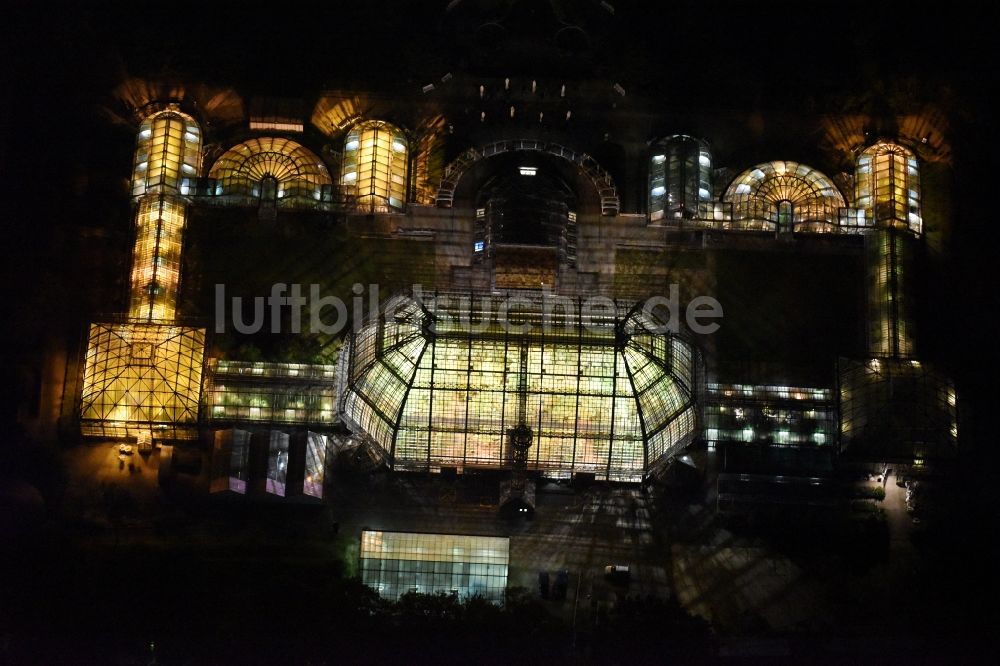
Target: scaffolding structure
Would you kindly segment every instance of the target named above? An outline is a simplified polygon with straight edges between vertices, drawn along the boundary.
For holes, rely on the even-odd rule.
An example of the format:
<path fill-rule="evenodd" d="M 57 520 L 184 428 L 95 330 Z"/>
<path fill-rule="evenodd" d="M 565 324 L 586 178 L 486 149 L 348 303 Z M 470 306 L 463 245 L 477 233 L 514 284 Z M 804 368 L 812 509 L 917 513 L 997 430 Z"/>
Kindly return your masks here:
<path fill-rule="evenodd" d="M 439 294 L 427 304 L 407 297 L 395 297 L 372 321 L 351 336 L 346 386 L 339 404 L 343 421 L 382 450 L 394 469 L 436 470 L 443 466 L 511 469 L 513 462 L 507 432 L 523 420 L 534 436 L 525 461 L 527 468 L 558 478 L 586 472 L 602 480 L 639 481 L 655 466 L 683 449 L 697 432 L 698 357 L 694 346 L 679 336 L 664 332 L 665 326 L 646 311 L 617 304 L 600 316 L 588 316 L 580 301 L 566 301 L 557 311 L 546 313 L 541 297 L 518 296 L 504 300 L 506 312 L 494 311 L 488 298 Z"/>

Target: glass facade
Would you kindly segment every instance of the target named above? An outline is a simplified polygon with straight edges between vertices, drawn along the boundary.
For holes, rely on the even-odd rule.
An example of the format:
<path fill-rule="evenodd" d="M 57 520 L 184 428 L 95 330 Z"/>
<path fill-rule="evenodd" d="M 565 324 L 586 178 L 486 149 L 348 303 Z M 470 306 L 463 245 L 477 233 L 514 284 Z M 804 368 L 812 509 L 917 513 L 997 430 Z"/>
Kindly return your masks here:
<path fill-rule="evenodd" d="M 309 431 L 306 435 L 305 467 L 302 491 L 304 495 L 322 499 L 324 494 L 324 485 L 328 439 L 326 435 Z"/>
<path fill-rule="evenodd" d="M 699 218 L 699 204 L 712 200 L 712 157 L 706 142 L 684 135 L 674 135 L 654 144 L 649 164 L 649 202 L 648 209 L 651 221 L 690 219 Z"/>
<path fill-rule="evenodd" d="M 868 264 L 869 275 L 868 284 L 869 315 L 868 320 L 869 329 L 868 333 L 869 351 L 872 355 L 909 357 L 915 353 L 910 300 L 907 293 L 907 267 L 912 265 L 913 248 L 910 239 L 889 230 L 881 229 L 867 238 Z"/>
<path fill-rule="evenodd" d="M 837 232 L 841 211 L 846 205 L 842 194 L 828 177 L 809 166 L 789 161 L 774 161 L 755 166 L 738 175 L 726 190 L 723 200 L 733 204 L 732 219 L 722 228 L 800 232 Z"/>
<path fill-rule="evenodd" d="M 132 178 L 132 195 L 138 197 L 152 192 L 177 191 L 183 178 L 197 176 L 201 165 L 201 151 L 202 139 L 200 127 L 191 117 L 174 110 L 164 110 L 147 117 L 140 126 Z"/>
<path fill-rule="evenodd" d="M 837 408 L 833 390 L 828 388 L 796 387 L 778 385 L 718 384 L 707 384 L 705 399 L 705 439 L 711 445 L 723 442 L 762 442 L 774 445 L 833 445 L 838 433 Z"/>
<path fill-rule="evenodd" d="M 289 442 L 290 438 L 287 433 L 271 430 L 269 434 L 269 440 L 265 486 L 265 492 L 282 497 L 286 495 L 286 483 L 288 471 L 289 453 L 290 446 Z"/>
<path fill-rule="evenodd" d="M 509 537 L 497 537 L 378 531 L 366 530 L 361 534 L 360 563 L 362 582 L 376 591 L 384 598 L 394 600 L 409 592 L 428 594 L 454 594 L 463 599 L 478 596 L 498 604 L 503 604 L 506 589 L 509 561 Z"/>
<path fill-rule="evenodd" d="M 861 455 L 870 460 L 910 462 L 954 458 L 957 454 L 958 427 L 955 388 L 951 381 L 917 360 L 892 358 L 873 358 L 866 361 L 842 360 L 840 364 L 840 412 L 841 448 L 846 455 Z"/>
<path fill-rule="evenodd" d="M 251 432 L 239 429 L 215 430 L 212 458 L 212 469 L 210 485 L 210 491 L 214 493 L 229 491 L 241 494 L 246 494 L 249 475 L 249 459 Z"/>
<path fill-rule="evenodd" d="M 81 427 L 83 434 L 114 437 L 135 436 L 138 430 L 152 430 L 154 436 L 183 439 L 196 437 L 206 330 L 168 325 L 130 323 L 126 324 L 98 324 L 91 325 L 84 371 L 81 410 Z"/>
<path fill-rule="evenodd" d="M 265 423 L 333 425 L 335 418 L 335 389 L 336 367 L 331 365 L 231 361 L 209 359 L 210 380 L 207 393 L 208 418 L 214 422 L 250 422 Z"/>
<path fill-rule="evenodd" d="M 249 205 L 255 202 L 272 203 L 278 206 L 314 205 L 321 200 L 324 186 L 330 186 L 332 181 L 326 166 L 311 150 L 292 140 L 278 137 L 262 137 L 248 140 L 228 150 L 212 166 L 208 177 L 215 180 L 218 195 L 237 202 L 243 202 Z"/>
<path fill-rule="evenodd" d="M 175 316 L 180 275 L 181 255 L 186 214 L 184 202 L 179 198 L 165 194 L 144 197 L 140 200 L 136 217 L 136 237 L 133 250 L 132 269 L 130 279 L 130 297 L 129 318 L 150 321 L 172 321 Z"/>
<path fill-rule="evenodd" d="M 534 442 L 528 454 L 528 467 L 559 478 L 583 471 L 602 479 L 637 481 L 658 461 L 678 451 L 690 441 L 696 426 L 695 384 L 696 362 L 693 346 L 680 338 L 657 332 L 662 325 L 644 312 L 621 310 L 604 318 L 584 321 L 578 310 L 567 314 L 560 324 L 547 330 L 541 323 L 542 311 L 532 303 L 509 315 L 535 320 L 529 331 L 515 332 L 480 307 L 441 308 L 438 299 L 426 309 L 415 301 L 401 297 L 390 302 L 380 316 L 352 336 L 347 384 L 341 403 L 342 416 L 351 427 L 364 434 L 388 454 L 394 469 L 433 470 L 441 466 L 510 468 L 513 455 L 507 443 L 509 430 L 522 424 L 532 429 Z"/>
<path fill-rule="evenodd" d="M 858 157 L 855 172 L 855 197 L 857 207 L 870 211 L 877 227 L 908 230 L 918 235 L 922 233 L 922 217 L 920 199 L 919 165 L 915 155 L 904 147 L 893 143 L 879 142 L 863 151 Z"/>
<path fill-rule="evenodd" d="M 402 210 L 407 199 L 408 145 L 406 136 L 399 128 L 382 121 L 364 121 L 352 127 L 345 137 L 340 179 L 340 185 L 346 199 L 353 201 L 358 208 L 378 212 Z"/>

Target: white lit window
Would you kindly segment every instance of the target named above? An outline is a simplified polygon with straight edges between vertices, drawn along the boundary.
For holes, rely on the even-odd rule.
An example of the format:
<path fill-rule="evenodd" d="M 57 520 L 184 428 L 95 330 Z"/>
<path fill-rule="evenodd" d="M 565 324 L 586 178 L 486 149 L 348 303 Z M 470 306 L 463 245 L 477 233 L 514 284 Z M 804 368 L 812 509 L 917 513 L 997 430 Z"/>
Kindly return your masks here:
<path fill-rule="evenodd" d="M 482 241 L 479 241 L 475 242 L 475 250 L 476 252 L 480 252 L 484 250 L 484 242 Z"/>

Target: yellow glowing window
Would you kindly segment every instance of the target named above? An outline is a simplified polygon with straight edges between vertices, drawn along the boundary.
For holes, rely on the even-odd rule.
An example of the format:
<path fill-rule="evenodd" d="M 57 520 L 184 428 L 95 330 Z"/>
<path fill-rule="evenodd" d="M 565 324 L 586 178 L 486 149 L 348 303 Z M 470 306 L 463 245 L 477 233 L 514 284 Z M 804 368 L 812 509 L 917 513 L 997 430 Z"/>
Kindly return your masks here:
<path fill-rule="evenodd" d="M 341 169 L 340 185 L 346 196 L 360 207 L 376 210 L 401 210 L 406 200 L 408 146 L 405 133 L 388 123 L 380 121 L 365 121 L 353 127 L 345 139 L 343 159 Z"/>
<path fill-rule="evenodd" d="M 865 150 L 858 158 L 855 173 L 855 191 L 856 205 L 860 208 L 872 210 L 877 226 L 910 230 L 917 234 L 922 233 L 922 221 L 918 162 L 912 152 L 900 145 L 884 142 L 879 142 Z"/>
<path fill-rule="evenodd" d="M 175 317 L 181 258 L 182 239 L 186 215 L 183 201 L 164 194 L 142 198 L 138 206 L 136 239 L 133 251 L 132 271 L 130 278 L 130 302 L 129 315 L 131 319 L 158 320 L 169 320 Z"/>
<path fill-rule="evenodd" d="M 205 337 L 205 329 L 199 329 L 146 323 L 112 324 L 98 324 L 91 325 L 83 381 L 81 418 L 86 431 L 93 434 L 123 435 L 138 427 L 160 426 L 165 427 L 181 426 L 196 428 L 200 396 Z"/>
<path fill-rule="evenodd" d="M 201 163 L 201 129 L 191 117 L 174 110 L 167 110 L 150 115 L 142 124 L 138 135 L 132 182 L 132 196 L 140 196 L 151 191 L 178 190 L 184 177 L 197 177 Z"/>
<path fill-rule="evenodd" d="M 377 592 L 384 598 L 393 599 L 412 591 L 429 594 L 454 594 L 464 599 L 475 595 L 496 603 L 503 603 L 507 583 L 509 560 L 509 538 L 447 534 L 411 533 L 375 531 L 364 530 L 361 535 L 360 560 L 362 582 Z"/>
<path fill-rule="evenodd" d="M 796 231 L 823 232 L 836 231 L 839 220 L 839 211 L 846 206 L 843 196 L 828 177 L 809 166 L 790 161 L 776 161 L 758 165 L 740 174 L 729 186 L 723 199 L 733 204 L 733 217 L 732 228 L 751 230 L 756 229 L 775 230 L 787 219 L 788 223 L 785 228 Z"/>
<path fill-rule="evenodd" d="M 222 196 L 272 200 L 284 205 L 314 203 L 321 199 L 322 188 L 332 183 L 326 165 L 309 149 L 292 140 L 278 137 L 262 137 L 249 140 L 230 149 L 218 159 L 212 167 L 209 176 L 218 180 Z"/>

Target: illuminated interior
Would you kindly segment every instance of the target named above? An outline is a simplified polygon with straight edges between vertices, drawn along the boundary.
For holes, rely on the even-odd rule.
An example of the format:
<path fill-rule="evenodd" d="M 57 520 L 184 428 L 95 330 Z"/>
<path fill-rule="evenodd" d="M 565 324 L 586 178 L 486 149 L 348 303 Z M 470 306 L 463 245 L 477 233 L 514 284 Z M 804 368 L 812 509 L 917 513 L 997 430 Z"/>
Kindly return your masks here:
<path fill-rule="evenodd" d="M 198 125 L 191 117 L 176 110 L 165 110 L 151 115 L 142 122 L 138 136 L 132 182 L 132 196 L 139 196 L 152 192 L 168 190 L 178 190 L 184 177 L 193 177 L 198 174 L 201 163 L 201 131 Z"/>
<path fill-rule="evenodd" d="M 208 418 L 214 422 L 232 421 L 287 424 L 333 424 L 335 416 L 334 366 L 326 365 L 229 361 L 210 359 L 209 364 L 211 379 L 207 391 Z"/>
<path fill-rule="evenodd" d="M 894 143 L 879 142 L 863 151 L 858 157 L 855 173 L 855 195 L 857 207 L 871 211 L 876 227 L 908 230 L 918 235 L 922 233 L 922 218 L 920 204 L 919 166 L 915 155 L 904 147 Z"/>
<path fill-rule="evenodd" d="M 133 250 L 132 269 L 130 280 L 130 297 L 129 318 L 150 321 L 170 321 L 176 314 L 177 293 L 180 273 L 182 240 L 186 214 L 184 202 L 175 197 L 164 194 L 143 197 L 139 203 L 136 219 L 137 231 Z"/>
<path fill-rule="evenodd" d="M 134 436 L 139 429 L 152 431 L 155 436 L 183 439 L 196 437 L 206 330 L 168 325 L 131 323 L 125 324 L 91 324 L 83 381 L 81 416 L 83 434 L 113 437 Z"/>
<path fill-rule="evenodd" d="M 828 177 L 809 166 L 790 161 L 774 161 L 755 166 L 738 175 L 726 190 L 723 200 L 733 204 L 732 221 L 722 227 L 731 229 L 809 232 L 834 232 L 838 230 L 839 213 L 846 205 L 842 194 Z"/>
<path fill-rule="evenodd" d="M 306 448 L 305 469 L 302 490 L 303 494 L 321 499 L 323 498 L 326 461 L 328 439 L 326 435 L 309 431 L 306 435 Z"/>
<path fill-rule="evenodd" d="M 347 387 L 340 402 L 343 419 L 356 431 L 365 435 L 386 453 L 395 469 L 432 470 L 441 466 L 509 468 L 512 463 L 507 431 L 522 422 L 533 430 L 533 443 L 528 455 L 528 467 L 559 478 L 582 471 L 603 479 L 638 481 L 657 462 L 675 453 L 690 441 L 696 426 L 694 393 L 695 355 L 692 346 L 678 337 L 652 332 L 661 325 L 643 312 L 620 309 L 614 315 L 583 324 L 578 309 L 548 331 L 540 323 L 541 310 L 535 303 L 518 310 L 516 315 L 537 322 L 531 330 L 519 333 L 502 324 L 490 313 L 463 304 L 452 310 L 436 304 L 427 309 L 407 298 L 392 299 L 378 318 L 351 336 Z M 472 335 L 462 321 L 475 325 Z"/>
<path fill-rule="evenodd" d="M 676 135 L 654 144 L 649 166 L 649 213 L 651 221 L 666 219 L 689 219 L 699 217 L 699 203 L 710 201 L 712 197 L 712 158 L 707 144 L 693 137 L 682 135 Z"/>
<path fill-rule="evenodd" d="M 340 185 L 347 199 L 354 201 L 358 207 L 374 211 L 401 211 L 406 203 L 408 146 L 407 138 L 401 130 L 383 121 L 364 121 L 351 128 L 345 139 L 340 180 Z"/>
<path fill-rule="evenodd" d="M 272 429 L 269 434 L 269 440 L 265 486 L 265 492 L 282 497 L 285 497 L 289 457 L 289 434 Z"/>
<path fill-rule="evenodd" d="M 498 604 L 503 604 L 506 590 L 509 560 L 509 538 L 461 535 L 395 532 L 364 530 L 361 535 L 360 560 L 362 582 L 377 592 L 383 598 L 394 600 L 409 592 L 428 594 L 455 594 L 461 599 L 478 596 Z"/>
<path fill-rule="evenodd" d="M 221 196 L 266 201 L 279 205 L 314 204 L 321 199 L 323 187 L 331 184 L 329 173 L 323 162 L 309 149 L 290 139 L 274 137 L 262 137 L 248 140 L 230 149 L 216 160 L 208 176 L 218 181 Z"/>
<path fill-rule="evenodd" d="M 762 442 L 772 445 L 832 445 L 836 440 L 838 426 L 836 403 L 832 389 L 775 385 L 737 384 L 713 384 L 706 386 L 705 425 L 705 439 L 710 444 L 722 442 Z"/>

